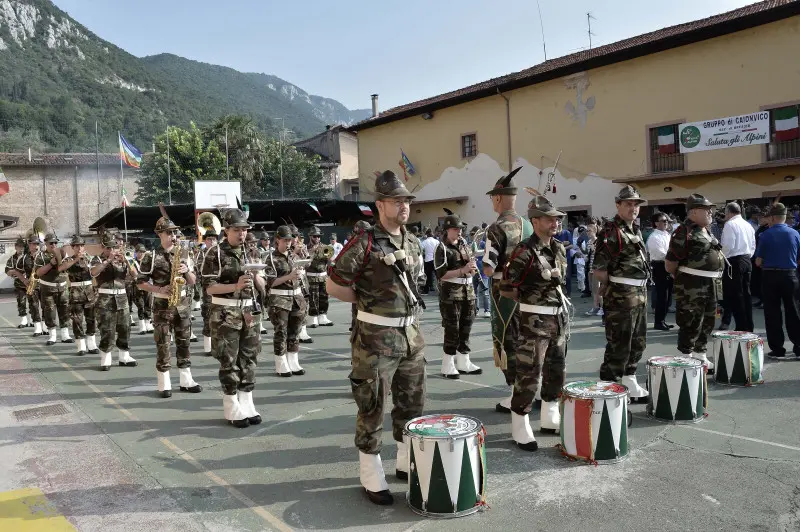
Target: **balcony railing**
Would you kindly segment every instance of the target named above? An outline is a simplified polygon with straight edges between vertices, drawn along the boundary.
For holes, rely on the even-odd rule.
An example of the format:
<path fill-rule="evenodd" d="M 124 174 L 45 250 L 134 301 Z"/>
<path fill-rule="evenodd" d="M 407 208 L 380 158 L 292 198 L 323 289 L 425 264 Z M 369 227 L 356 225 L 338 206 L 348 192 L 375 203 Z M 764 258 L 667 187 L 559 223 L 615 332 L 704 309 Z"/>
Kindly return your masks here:
<path fill-rule="evenodd" d="M 767 153 L 769 161 L 773 161 L 800 157 L 800 138 L 788 141 L 780 142 L 773 142 L 768 145 Z"/>

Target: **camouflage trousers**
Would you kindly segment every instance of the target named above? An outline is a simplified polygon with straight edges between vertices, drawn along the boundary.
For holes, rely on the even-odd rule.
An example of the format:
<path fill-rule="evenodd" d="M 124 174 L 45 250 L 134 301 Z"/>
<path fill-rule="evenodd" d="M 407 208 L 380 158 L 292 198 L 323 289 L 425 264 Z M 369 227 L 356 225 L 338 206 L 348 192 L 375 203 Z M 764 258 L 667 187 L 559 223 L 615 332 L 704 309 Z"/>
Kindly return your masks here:
<path fill-rule="evenodd" d="M 257 359 L 261 349 L 257 320 L 249 327 L 244 323 L 240 329 L 227 326 L 222 319 L 218 319 L 219 313 L 212 313 L 211 327 L 212 337 L 212 355 L 220 362 L 219 377 L 224 395 L 234 395 L 238 391 L 251 392 L 254 388 Z"/>
<path fill-rule="evenodd" d="M 176 349 L 177 368 L 191 368 L 190 355 L 190 342 L 191 328 L 190 309 L 188 308 L 181 312 L 174 308 L 162 308 L 166 305 L 161 304 L 153 310 L 153 332 L 157 350 L 156 368 L 158 372 L 164 372 L 169 370 L 171 366 L 170 343 L 170 331 L 173 330 Z"/>
<path fill-rule="evenodd" d="M 541 377 L 541 401 L 550 402 L 556 401 L 565 382 L 566 354 L 566 315 L 562 313 L 558 316 L 521 313 L 520 320 L 520 337 L 516 352 L 516 376 L 511 403 L 511 411 L 523 416 L 530 412 Z"/>
<path fill-rule="evenodd" d="M 193 294 L 193 301 L 196 302 L 201 301 L 201 289 L 200 284 L 196 284 L 194 285 Z"/>
<path fill-rule="evenodd" d="M 514 385 L 516 378 L 516 359 L 515 354 L 517 339 L 519 335 L 520 317 L 518 309 L 508 316 L 504 317 L 497 313 L 498 303 L 503 304 L 503 300 L 508 300 L 500 296 L 500 284 L 499 280 L 492 279 L 491 284 L 492 315 L 493 345 L 495 354 L 499 353 L 502 349 L 507 355 L 507 368 L 502 371 L 507 385 Z M 503 324 L 497 325 L 498 320 L 505 320 L 503 338 L 501 343 L 498 338 L 494 333 L 495 328 Z M 497 355 L 495 355 L 495 362 L 497 366 Z"/>
<path fill-rule="evenodd" d="M 404 426 L 411 419 L 422 415 L 424 406 L 426 387 L 424 351 L 405 357 L 380 356 L 365 346 L 363 340 L 377 341 L 369 338 L 361 339 L 357 333 L 359 325 L 356 321 L 352 355 L 352 369 L 349 377 L 353 396 L 358 410 L 356 423 L 355 446 L 364 453 L 375 454 L 381 452 L 383 424 L 387 396 L 390 390 L 393 403 L 391 413 L 394 440 L 402 443 Z"/>
<path fill-rule="evenodd" d="M 75 302 L 71 301 L 69 306 L 72 325 L 73 336 L 76 340 L 84 338 L 87 336 L 93 336 L 96 331 L 96 325 L 95 310 L 94 306 L 86 302 Z"/>
<path fill-rule="evenodd" d="M 27 315 L 28 298 L 26 292 L 26 288 L 15 287 L 14 289 L 16 300 L 18 316 L 23 317 Z"/>
<path fill-rule="evenodd" d="M 470 353 L 470 337 L 471 329 L 476 313 L 474 300 L 451 300 L 447 301 L 440 301 L 439 307 L 442 320 L 442 326 L 444 330 L 444 335 L 443 350 L 445 354 L 451 355 L 455 355 L 457 351 L 464 354 Z"/>
<path fill-rule="evenodd" d="M 58 319 L 58 326 L 62 327 L 68 327 L 69 319 L 69 309 L 67 292 L 65 288 L 61 288 L 39 287 L 42 312 L 46 326 L 50 329 L 57 327 L 56 318 Z"/>
<path fill-rule="evenodd" d="M 600 379 L 610 381 L 618 380 L 623 376 L 636 374 L 637 367 L 646 347 L 647 315 L 647 287 L 639 287 L 612 283 L 604 296 L 603 303 L 605 318 L 605 328 L 607 341 L 603 361 L 600 368 Z"/>
<path fill-rule="evenodd" d="M 674 295 L 676 302 L 676 323 L 679 327 L 678 336 L 678 350 L 685 354 L 706 352 L 708 339 L 713 331 L 716 318 L 717 293 L 713 279 L 699 281 L 691 279 L 693 285 L 690 289 L 680 282 L 676 282 L 674 288 Z"/>
<path fill-rule="evenodd" d="M 274 355 L 279 356 L 283 356 L 288 352 L 299 352 L 299 346 L 298 336 L 306 316 L 304 310 L 298 309 L 296 305 L 291 311 L 272 306 L 269 309 L 269 317 L 274 329 L 273 339 Z"/>
<path fill-rule="evenodd" d="M 211 314 L 211 295 L 206 295 L 204 290 L 201 306 L 201 315 L 203 322 L 202 335 L 206 337 L 212 337 L 211 330 L 210 322 Z"/>
<path fill-rule="evenodd" d="M 137 316 L 139 320 L 148 320 L 152 318 L 152 310 L 153 298 L 152 293 L 136 288 L 134 290 L 134 299 L 137 309 Z"/>
<path fill-rule="evenodd" d="M 130 316 L 129 309 L 125 306 L 117 310 L 96 307 L 96 315 L 97 325 L 100 331 L 100 342 L 98 346 L 99 350 L 105 353 L 110 352 L 113 343 L 121 350 L 129 350 L 130 322 Z"/>
<path fill-rule="evenodd" d="M 40 300 L 40 296 L 38 290 L 34 290 L 34 292 L 30 295 L 26 294 L 28 307 L 30 312 L 32 321 L 35 323 L 42 321 L 41 313 Z"/>
<path fill-rule="evenodd" d="M 308 315 L 311 316 L 317 316 L 321 314 L 327 314 L 329 307 L 329 298 L 325 283 L 309 282 Z"/>
<path fill-rule="evenodd" d="M 125 282 L 125 286 L 126 294 L 128 302 L 129 309 L 129 313 L 132 314 L 133 310 L 133 306 L 136 298 L 136 292 L 137 290 L 134 283 Z"/>

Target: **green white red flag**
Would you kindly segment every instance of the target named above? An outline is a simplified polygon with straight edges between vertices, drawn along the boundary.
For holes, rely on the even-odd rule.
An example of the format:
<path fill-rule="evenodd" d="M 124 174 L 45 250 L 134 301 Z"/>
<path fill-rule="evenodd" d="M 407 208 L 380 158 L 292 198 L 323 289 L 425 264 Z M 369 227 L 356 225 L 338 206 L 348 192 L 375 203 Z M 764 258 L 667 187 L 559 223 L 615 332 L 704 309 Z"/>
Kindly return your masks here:
<path fill-rule="evenodd" d="M 778 142 L 788 141 L 800 138 L 800 125 L 798 121 L 798 106 L 791 106 L 772 110 L 775 127 L 775 140 Z"/>

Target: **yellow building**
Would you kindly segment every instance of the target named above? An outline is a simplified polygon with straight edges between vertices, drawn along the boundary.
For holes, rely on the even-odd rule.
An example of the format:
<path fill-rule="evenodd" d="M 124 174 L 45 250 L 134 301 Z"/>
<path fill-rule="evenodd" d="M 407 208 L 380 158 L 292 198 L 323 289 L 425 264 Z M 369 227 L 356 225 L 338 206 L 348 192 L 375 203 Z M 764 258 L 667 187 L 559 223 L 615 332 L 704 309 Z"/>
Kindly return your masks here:
<path fill-rule="evenodd" d="M 508 169 L 522 165 L 515 182 L 544 191 L 552 171 L 554 188 L 547 195 L 563 210 L 606 216 L 615 214 L 613 198 L 624 182 L 636 185 L 653 206 L 682 215 L 680 204 L 691 192 L 699 192 L 718 202 L 740 198 L 761 205 L 780 192 L 787 203 L 800 202 L 800 163 L 800 141 L 797 137 L 797 113 L 800 102 L 800 1 L 770 0 L 706 19 L 679 25 L 542 63 L 526 70 L 385 111 L 350 128 L 358 133 L 360 193 L 365 198 L 373 188 L 375 172 L 390 169 L 403 176 L 399 162 L 402 149 L 417 171 L 407 182 L 416 195 L 411 221 L 435 225 L 444 215 L 443 206 L 457 212 L 470 226 L 496 219 L 485 193 Z M 520 191 L 517 210 L 523 213 L 531 196 Z M 720 137 L 734 147 L 718 147 Z"/>

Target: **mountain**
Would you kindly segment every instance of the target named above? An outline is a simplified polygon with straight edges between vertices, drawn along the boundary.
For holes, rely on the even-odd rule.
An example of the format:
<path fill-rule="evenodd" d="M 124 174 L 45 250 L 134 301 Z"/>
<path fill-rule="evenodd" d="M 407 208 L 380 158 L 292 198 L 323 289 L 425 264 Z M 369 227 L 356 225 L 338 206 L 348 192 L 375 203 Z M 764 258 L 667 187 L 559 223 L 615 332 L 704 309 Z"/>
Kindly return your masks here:
<path fill-rule="evenodd" d="M 141 149 L 149 147 L 153 137 L 170 125 L 186 126 L 192 121 L 202 126 L 225 114 L 249 114 L 267 134 L 276 135 L 282 125 L 275 118 L 285 118 L 285 126 L 298 138 L 313 135 L 329 124 L 349 124 L 367 117 L 370 110 L 350 110 L 335 100 L 309 94 L 291 83 L 271 75 L 239 72 L 230 68 L 197 62 L 169 54 L 139 58 L 98 37 L 48 0 L 0 0 L 0 151 L 34 150 L 77 151 L 95 151 L 95 121 L 98 125 L 101 149 L 116 151 L 118 130 Z"/>

